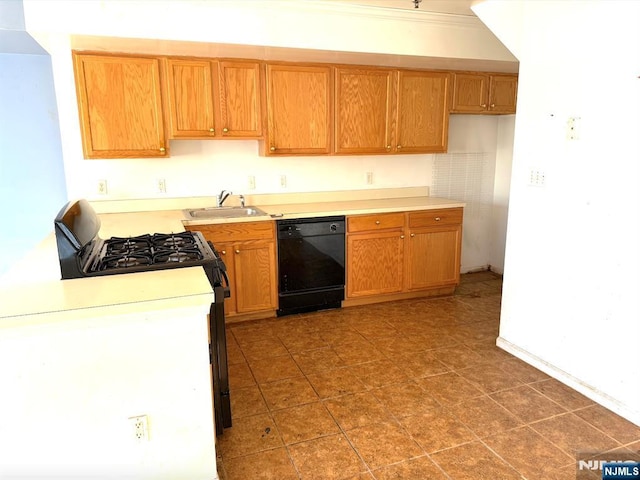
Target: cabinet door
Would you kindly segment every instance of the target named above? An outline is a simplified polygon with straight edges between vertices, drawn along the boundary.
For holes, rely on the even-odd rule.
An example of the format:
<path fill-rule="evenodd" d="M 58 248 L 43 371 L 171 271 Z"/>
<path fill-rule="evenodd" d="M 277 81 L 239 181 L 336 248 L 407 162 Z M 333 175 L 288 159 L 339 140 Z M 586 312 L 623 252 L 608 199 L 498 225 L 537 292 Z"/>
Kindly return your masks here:
<path fill-rule="evenodd" d="M 233 253 L 235 266 L 236 296 L 237 313 L 245 313 L 276 308 L 277 298 L 276 284 L 275 246 L 274 242 L 248 241 L 235 244 Z"/>
<path fill-rule="evenodd" d="M 518 76 L 514 75 L 492 75 L 490 80 L 489 97 L 489 110 L 493 113 L 515 113 L 516 109 L 517 89 Z"/>
<path fill-rule="evenodd" d="M 487 95 L 489 84 L 489 76 L 484 74 L 460 73 L 454 74 L 454 92 L 453 97 L 452 112 L 463 113 L 484 113 L 487 109 Z"/>
<path fill-rule="evenodd" d="M 394 72 L 389 70 L 367 70 L 351 68 L 336 68 L 336 149 L 336 153 L 351 154 L 383 153 L 390 152 L 392 148 L 392 135 L 393 81 Z"/>
<path fill-rule="evenodd" d="M 331 99 L 331 67 L 320 67 L 284 65 L 275 65 L 269 64 L 267 68 L 266 94 L 268 117 L 268 124 L 265 155 L 284 154 L 328 154 L 331 148 L 331 120 L 332 116 Z"/>
<path fill-rule="evenodd" d="M 401 153 L 445 152 L 447 148 L 448 134 L 449 110 L 448 100 L 450 75 L 446 73 L 400 71 L 398 82 L 397 122 L 398 128 L 396 152 Z"/>
<path fill-rule="evenodd" d="M 401 292 L 403 287 L 403 269 L 404 241 L 402 232 L 380 232 L 376 233 L 351 235 L 347 235 L 347 298 L 371 295 Z"/>
<path fill-rule="evenodd" d="M 171 120 L 171 126 L 170 133 L 172 138 L 192 138 L 213 137 L 215 133 L 214 102 L 212 78 L 212 65 L 210 61 L 204 60 L 167 59 L 167 70 L 169 98 L 169 109 Z"/>
<path fill-rule="evenodd" d="M 409 290 L 413 290 L 450 285 L 455 285 L 459 283 L 459 279 L 461 244 L 461 226 L 445 226 L 410 230 L 408 241 L 407 270 L 408 274 L 407 285 Z"/>
<path fill-rule="evenodd" d="M 74 66 L 84 154 L 85 158 L 121 158 L 164 157 L 168 155 L 164 127 L 160 81 L 160 69 L 159 60 L 155 58 L 83 54 L 74 53 Z"/>
<path fill-rule="evenodd" d="M 234 258 L 233 251 L 234 253 L 233 244 L 221 243 L 217 243 L 215 246 L 220 256 L 226 267 L 226 270 L 229 281 L 230 293 L 230 297 L 225 299 L 225 315 L 232 315 L 237 312 L 236 301 L 237 294 L 235 286 L 236 282 Z"/>
<path fill-rule="evenodd" d="M 260 65 L 256 62 L 239 62 L 223 61 L 218 63 L 219 77 L 220 127 L 222 136 L 226 137 L 247 138 L 257 138 L 262 136 L 262 110 L 260 92 Z"/>

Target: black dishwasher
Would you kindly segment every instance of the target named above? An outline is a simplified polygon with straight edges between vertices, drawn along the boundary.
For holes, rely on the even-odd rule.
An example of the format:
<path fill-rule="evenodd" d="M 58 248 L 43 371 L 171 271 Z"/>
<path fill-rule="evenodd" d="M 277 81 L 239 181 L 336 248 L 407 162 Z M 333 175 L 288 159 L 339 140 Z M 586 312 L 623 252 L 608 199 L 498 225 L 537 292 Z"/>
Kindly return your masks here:
<path fill-rule="evenodd" d="M 331 308 L 339 308 L 344 297 L 345 273 L 345 216 L 340 216 L 277 220 L 278 235 L 279 307 L 276 314 L 280 316 Z"/>

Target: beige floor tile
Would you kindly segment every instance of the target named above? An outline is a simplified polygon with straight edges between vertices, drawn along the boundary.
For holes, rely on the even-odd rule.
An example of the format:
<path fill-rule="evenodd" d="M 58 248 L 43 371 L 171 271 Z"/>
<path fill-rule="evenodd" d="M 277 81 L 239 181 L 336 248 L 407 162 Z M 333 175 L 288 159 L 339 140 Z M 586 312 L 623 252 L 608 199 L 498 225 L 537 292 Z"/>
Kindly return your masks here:
<path fill-rule="evenodd" d="M 430 453 L 475 441 L 479 438 L 472 431 L 442 407 L 438 407 L 421 414 L 410 416 L 400 419 L 400 423 L 405 429 L 426 452 Z"/>
<path fill-rule="evenodd" d="M 383 354 L 369 341 L 363 338 L 362 340 L 343 344 L 335 345 L 333 349 L 343 361 L 345 365 L 355 365 L 381 359 L 383 358 Z"/>
<path fill-rule="evenodd" d="M 455 345 L 455 346 L 440 348 L 433 351 L 434 357 L 452 369 L 460 369 L 476 365 L 482 361 L 482 357 L 472 350 L 464 345 Z"/>
<path fill-rule="evenodd" d="M 512 388 L 523 384 L 515 377 L 493 364 L 484 363 L 467 368 L 456 370 L 456 372 L 470 382 L 476 385 L 486 393 L 490 393 Z"/>
<path fill-rule="evenodd" d="M 328 436 L 289 446 L 289 452 L 295 466 L 299 473 L 302 480 L 339 480 L 368 472 L 366 467 L 343 434 Z"/>
<path fill-rule="evenodd" d="M 331 347 L 327 347 L 318 349 L 309 350 L 302 352 L 294 353 L 292 356 L 294 360 L 304 374 L 307 375 L 321 372 L 345 366 L 344 362 Z"/>
<path fill-rule="evenodd" d="M 411 381 L 410 382 L 395 384 L 371 390 L 371 392 L 386 408 L 390 412 L 398 419 L 406 416 L 418 414 L 439 406 L 438 402 L 420 386 L 416 383 Z"/>
<path fill-rule="evenodd" d="M 333 417 L 344 431 L 349 430 L 367 425 L 394 421 L 393 416 L 373 394 L 366 392 L 353 394 L 343 396 L 323 401 L 325 405 Z"/>
<path fill-rule="evenodd" d="M 503 360 L 499 366 L 506 371 L 517 378 L 524 383 L 531 383 L 551 379 L 548 375 L 541 371 L 527 364 L 518 358 L 511 357 Z"/>
<path fill-rule="evenodd" d="M 415 353 L 408 353 L 399 355 L 395 357 L 397 366 L 410 378 L 419 378 L 447 372 L 450 369 L 445 364 L 435 358 L 433 351 L 422 351 Z"/>
<path fill-rule="evenodd" d="M 242 346 L 241 350 L 248 362 L 279 356 L 288 355 L 289 353 L 283 344 L 278 338 L 270 337 L 247 343 Z"/>
<path fill-rule="evenodd" d="M 307 403 L 318 401 L 319 397 L 307 379 L 303 377 L 295 377 L 268 383 L 261 384 L 260 388 L 265 399 L 267 406 L 270 410 L 277 410 Z"/>
<path fill-rule="evenodd" d="M 481 438 L 522 425 L 522 422 L 504 408 L 487 396 L 483 396 L 469 400 L 447 407 L 449 412 Z"/>
<path fill-rule="evenodd" d="M 291 356 L 286 356 L 276 357 L 254 361 L 249 363 L 252 372 L 256 380 L 259 384 L 272 382 L 288 378 L 297 377 L 302 377 L 303 374 Z"/>
<path fill-rule="evenodd" d="M 627 444 L 640 441 L 640 427 L 637 426 L 600 405 L 595 405 L 573 412 L 578 416 L 623 444 Z"/>
<path fill-rule="evenodd" d="M 268 412 L 267 406 L 260 390 L 256 384 L 248 387 L 234 388 L 233 391 L 233 395 L 230 395 L 231 407 L 232 415 L 233 419 L 264 413 Z"/>
<path fill-rule="evenodd" d="M 319 396 L 324 399 L 363 391 L 367 389 L 363 382 L 352 372 L 350 368 L 338 368 L 340 369 L 328 370 L 321 373 L 308 375 L 307 378 Z"/>
<path fill-rule="evenodd" d="M 579 417 L 572 413 L 560 415 L 538 422 L 530 424 L 531 428 L 568 454 L 575 457 L 578 452 L 598 452 L 610 450 L 621 446 L 621 444 L 612 438 L 597 429 Z"/>
<path fill-rule="evenodd" d="M 275 423 L 271 416 L 267 414 L 261 414 L 248 417 L 234 419 L 232 428 L 225 429 L 224 434 L 218 437 L 218 445 L 221 450 L 222 456 L 225 462 L 231 458 L 235 458 L 283 446 L 282 440 Z"/>
<path fill-rule="evenodd" d="M 256 381 L 251 371 L 251 370 L 246 362 L 234 364 L 228 366 L 230 390 L 238 388 L 256 385 Z"/>
<path fill-rule="evenodd" d="M 447 480 L 448 478 L 436 464 L 426 456 L 422 456 L 376 470 L 374 472 L 376 480 Z"/>
<path fill-rule="evenodd" d="M 431 458 L 453 479 L 458 480 L 521 480 L 522 476 L 510 466 L 492 452 L 480 442 L 474 442 L 431 454 Z"/>
<path fill-rule="evenodd" d="M 528 479 L 538 479 L 543 480 L 552 476 L 564 466 L 576 460 L 556 447 L 530 428 L 525 426 L 484 438 L 484 443 L 500 456 L 520 473 Z"/>
<path fill-rule="evenodd" d="M 525 423 L 529 423 L 551 417 L 559 414 L 566 413 L 566 409 L 535 390 L 526 385 L 511 389 L 505 390 L 491 394 L 490 397 L 519 418 Z"/>
<path fill-rule="evenodd" d="M 448 372 L 443 374 L 431 376 L 425 378 L 417 379 L 416 382 L 420 385 L 438 401 L 441 405 L 451 405 L 465 401 L 469 399 L 484 395 L 484 392 L 470 382 L 454 372 Z"/>
<path fill-rule="evenodd" d="M 224 480 L 298 480 L 299 478 L 287 451 L 284 447 L 266 451 L 241 457 L 226 460 L 224 464 L 226 475 Z"/>
<path fill-rule="evenodd" d="M 551 379 L 529 384 L 537 390 L 551 399 L 564 407 L 568 410 L 574 410 L 594 405 L 594 402 L 583 395 L 558 381 L 554 379 Z"/>
<path fill-rule="evenodd" d="M 356 450 L 368 466 L 372 469 L 376 469 L 423 455 L 424 451 L 398 423 L 383 423 L 381 424 L 372 424 L 347 431 L 346 434 Z"/>
<path fill-rule="evenodd" d="M 395 363 L 387 359 L 383 359 L 351 366 L 350 368 L 355 375 L 368 387 L 373 388 L 407 381 L 408 377 L 404 374 L 402 370 L 397 367 Z"/>
<path fill-rule="evenodd" d="M 273 417 L 276 422 L 285 444 L 297 443 L 324 436 L 333 435 L 341 432 L 336 422 L 321 402 L 315 402 L 274 412 Z"/>

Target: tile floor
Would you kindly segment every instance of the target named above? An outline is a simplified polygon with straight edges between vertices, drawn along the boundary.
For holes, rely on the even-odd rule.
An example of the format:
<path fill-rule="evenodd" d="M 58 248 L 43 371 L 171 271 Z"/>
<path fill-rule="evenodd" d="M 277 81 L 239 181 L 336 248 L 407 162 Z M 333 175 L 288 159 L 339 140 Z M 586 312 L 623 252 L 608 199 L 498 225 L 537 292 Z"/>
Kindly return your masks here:
<path fill-rule="evenodd" d="M 455 297 L 413 300 L 311 313 L 230 326 L 228 335 L 233 426 L 218 438 L 219 471 L 223 480 L 288 479 L 402 480 L 448 479 L 576 479 L 576 451 L 618 451 L 640 456 L 640 429 L 495 346 L 498 331 L 501 278 L 489 272 L 464 275 Z M 584 472 L 579 478 L 600 478 Z"/>

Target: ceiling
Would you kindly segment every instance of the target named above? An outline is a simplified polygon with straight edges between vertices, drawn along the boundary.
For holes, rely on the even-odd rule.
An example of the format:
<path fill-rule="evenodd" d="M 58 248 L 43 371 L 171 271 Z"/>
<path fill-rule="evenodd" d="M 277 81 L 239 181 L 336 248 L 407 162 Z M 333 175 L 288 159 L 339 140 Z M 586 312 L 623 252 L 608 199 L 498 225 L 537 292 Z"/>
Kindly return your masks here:
<path fill-rule="evenodd" d="M 350 4 L 384 8 L 425 11 L 448 14 L 475 16 L 470 7 L 474 0 L 420 0 L 418 9 L 415 9 L 414 0 L 333 0 L 331 1 Z"/>

